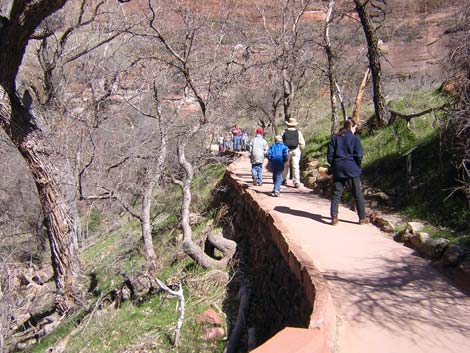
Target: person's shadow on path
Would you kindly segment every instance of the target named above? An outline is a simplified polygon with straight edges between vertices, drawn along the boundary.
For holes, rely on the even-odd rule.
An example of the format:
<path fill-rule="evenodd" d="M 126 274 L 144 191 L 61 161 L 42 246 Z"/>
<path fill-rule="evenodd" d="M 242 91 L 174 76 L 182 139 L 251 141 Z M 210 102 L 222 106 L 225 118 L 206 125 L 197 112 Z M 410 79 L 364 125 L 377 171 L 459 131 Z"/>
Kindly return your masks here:
<path fill-rule="evenodd" d="M 285 206 L 277 206 L 273 208 L 275 209 L 273 210 L 283 213 L 291 214 L 296 216 L 308 218 L 312 219 L 320 223 L 322 223 L 330 225 L 331 220 L 330 217 L 325 217 L 319 214 L 312 213 L 300 210 L 293 209 L 289 207 Z M 342 222 L 347 223 L 356 224 L 356 222 L 354 222 L 346 220 L 339 220 Z M 330 221 L 325 221 L 324 218 L 326 218 Z"/>
<path fill-rule="evenodd" d="M 300 210 L 293 209 L 289 207 L 285 206 L 278 206 L 274 207 L 274 210 L 279 212 L 284 213 L 290 214 L 301 217 L 309 218 L 321 223 L 327 224 L 331 223 L 324 220 L 322 215 L 308 212 Z"/>

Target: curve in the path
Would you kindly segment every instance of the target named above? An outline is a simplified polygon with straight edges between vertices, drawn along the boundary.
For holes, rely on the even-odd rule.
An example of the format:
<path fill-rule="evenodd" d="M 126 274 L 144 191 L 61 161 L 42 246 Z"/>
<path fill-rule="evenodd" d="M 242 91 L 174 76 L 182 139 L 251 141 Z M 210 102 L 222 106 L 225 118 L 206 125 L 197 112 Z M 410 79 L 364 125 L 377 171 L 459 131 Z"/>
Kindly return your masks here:
<path fill-rule="evenodd" d="M 329 201 L 314 194 L 307 188 L 284 187 L 279 198 L 270 196 L 272 185 L 270 174 L 266 172 L 264 186 L 251 186 L 249 158 L 244 155 L 231 165 L 228 171 L 229 179 L 240 187 L 266 212 L 272 216 L 274 229 L 279 232 L 281 239 L 278 247 L 295 275 L 303 281 L 306 295 L 314 301 L 309 328 L 305 334 L 286 329 L 253 352 L 259 353 L 292 352 L 385 353 L 443 353 L 466 353 L 470 351 L 470 298 L 452 286 L 425 260 L 417 256 L 412 250 L 385 237 L 378 229 L 371 225 L 358 225 L 356 214 L 345 208 L 340 207 L 340 224 L 334 227 L 329 225 Z M 303 342 L 299 337 L 306 334 L 312 338 L 306 342 L 322 340 L 326 343 L 318 346 L 316 351 L 290 345 L 292 350 L 276 350 L 286 338 L 290 342 Z"/>

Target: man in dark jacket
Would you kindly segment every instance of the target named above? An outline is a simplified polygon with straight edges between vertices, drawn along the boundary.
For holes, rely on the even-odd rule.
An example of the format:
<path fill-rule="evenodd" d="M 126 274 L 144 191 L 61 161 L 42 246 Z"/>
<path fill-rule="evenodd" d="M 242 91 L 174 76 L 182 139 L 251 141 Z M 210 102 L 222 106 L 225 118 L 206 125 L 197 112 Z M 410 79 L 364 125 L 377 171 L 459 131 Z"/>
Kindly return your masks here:
<path fill-rule="evenodd" d="M 350 184 L 356 204 L 357 211 L 359 216 L 359 224 L 364 224 L 368 223 L 365 211 L 365 202 L 362 194 L 360 177 L 361 173 L 361 164 L 363 156 L 363 149 L 359 137 L 354 134 L 356 130 L 356 125 L 353 120 L 349 119 L 344 122 L 343 133 L 333 136 L 328 146 L 327 159 L 332 168 L 333 179 L 334 185 L 330 211 L 331 217 L 331 224 L 335 226 L 338 222 L 338 209 L 342 194 L 345 186 Z"/>

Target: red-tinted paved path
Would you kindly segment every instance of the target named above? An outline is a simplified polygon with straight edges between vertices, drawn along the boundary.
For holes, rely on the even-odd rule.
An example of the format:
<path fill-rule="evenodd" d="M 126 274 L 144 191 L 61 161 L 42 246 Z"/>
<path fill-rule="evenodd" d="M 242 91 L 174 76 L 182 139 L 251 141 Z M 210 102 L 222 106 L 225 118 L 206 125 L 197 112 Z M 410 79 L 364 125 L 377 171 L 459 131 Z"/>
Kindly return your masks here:
<path fill-rule="evenodd" d="M 270 196 L 272 185 L 271 175 L 266 172 L 263 186 L 252 186 L 249 159 L 245 155 L 230 166 L 230 173 L 240 183 L 249 185 L 248 191 L 262 208 L 272 214 L 275 224 L 287 230 L 285 236 L 289 244 L 294 244 L 307 254 L 326 280 L 336 309 L 337 337 L 331 348 L 339 353 L 412 353 L 416 352 L 435 353 L 470 353 L 470 298 L 448 284 L 442 276 L 412 250 L 387 238 L 374 225 L 357 225 L 357 214 L 341 206 L 339 213 L 340 223 L 334 227 L 329 224 L 329 201 L 314 194 L 307 188 L 296 189 L 289 185 L 281 190 L 281 196 L 277 198 Z"/>

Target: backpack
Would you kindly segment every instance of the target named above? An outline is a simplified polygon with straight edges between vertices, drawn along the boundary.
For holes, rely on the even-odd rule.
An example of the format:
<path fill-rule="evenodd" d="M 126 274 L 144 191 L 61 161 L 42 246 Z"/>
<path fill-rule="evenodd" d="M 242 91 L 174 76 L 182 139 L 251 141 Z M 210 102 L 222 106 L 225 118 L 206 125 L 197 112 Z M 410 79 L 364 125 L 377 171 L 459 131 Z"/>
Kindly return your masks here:
<path fill-rule="evenodd" d="M 299 134 L 297 130 L 285 130 L 283 136 L 283 141 L 286 146 L 290 149 L 295 149 L 298 147 L 299 141 Z"/>

